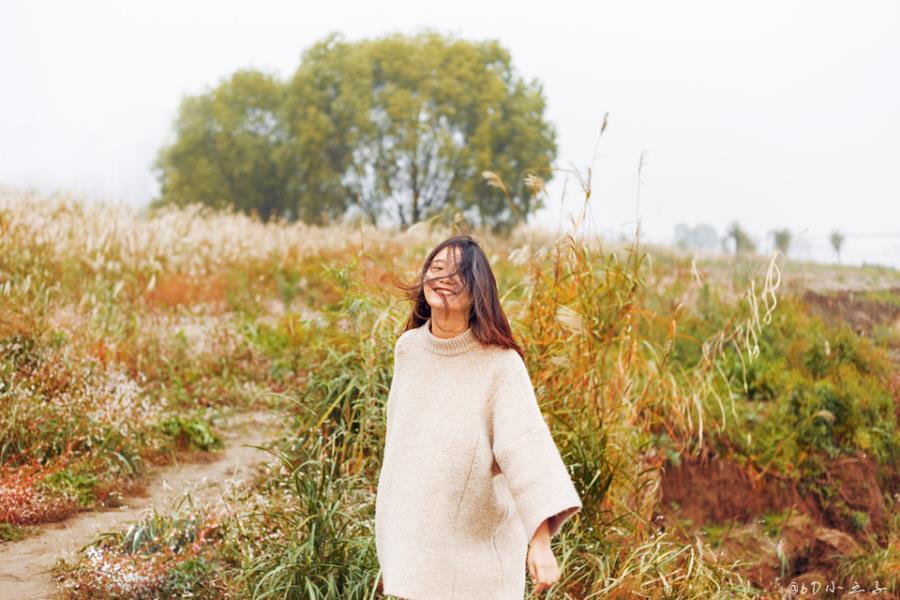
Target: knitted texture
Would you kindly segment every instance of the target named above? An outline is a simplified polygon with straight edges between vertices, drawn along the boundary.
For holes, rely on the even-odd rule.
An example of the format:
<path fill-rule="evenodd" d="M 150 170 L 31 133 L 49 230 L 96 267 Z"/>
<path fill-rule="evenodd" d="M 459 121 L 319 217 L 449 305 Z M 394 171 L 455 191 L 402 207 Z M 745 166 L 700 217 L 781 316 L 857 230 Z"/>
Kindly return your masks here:
<path fill-rule="evenodd" d="M 453 338 L 439 338 L 430 331 L 430 320 L 421 326 L 404 332 L 395 343 L 393 376 L 387 402 L 387 431 L 376 497 L 376 548 L 386 594 L 410 600 L 521 600 L 526 592 L 526 547 L 539 525 L 548 517 L 551 536 L 583 505 L 540 410 L 526 365 L 515 350 L 481 346 L 470 328 Z"/>

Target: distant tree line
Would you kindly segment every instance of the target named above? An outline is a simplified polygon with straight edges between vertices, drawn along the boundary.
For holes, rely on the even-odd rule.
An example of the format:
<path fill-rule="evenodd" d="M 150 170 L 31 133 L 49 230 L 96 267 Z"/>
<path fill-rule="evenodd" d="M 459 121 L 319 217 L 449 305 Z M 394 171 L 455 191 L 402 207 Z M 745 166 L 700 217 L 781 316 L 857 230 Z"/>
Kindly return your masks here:
<path fill-rule="evenodd" d="M 707 224 L 700 224 L 692 227 L 682 223 L 676 225 L 674 235 L 674 242 L 677 247 L 687 250 L 691 249 L 712 251 L 720 248 L 724 251 L 732 251 L 737 255 L 756 252 L 756 244 L 749 234 L 736 220 L 729 227 L 725 235 L 720 238 L 715 228 Z M 772 237 L 774 247 L 780 251 L 784 256 L 788 255 L 793 238 L 792 234 L 789 229 L 777 229 L 769 232 Z M 830 232 L 829 241 L 836 256 L 837 262 L 840 263 L 840 255 L 846 236 L 838 230 Z"/>
<path fill-rule="evenodd" d="M 428 31 L 412 36 L 396 34 L 377 39 L 349 42 L 335 32 L 304 51 L 295 73 L 286 81 L 256 70 L 239 70 L 207 93 L 183 98 L 174 125 L 174 140 L 161 149 L 153 166 L 162 191 L 150 206 L 202 204 L 257 213 L 263 221 L 275 217 L 321 224 L 352 213 L 376 223 L 382 218 L 406 226 L 435 215 L 460 212 L 472 222 L 502 231 L 542 206 L 525 181 L 529 174 L 549 181 L 557 151 L 555 127 L 545 119 L 545 98 L 538 80 L 524 81 L 513 69 L 510 53 L 495 41 L 466 41 Z M 486 180 L 487 170 L 503 182 L 503 190 Z"/>

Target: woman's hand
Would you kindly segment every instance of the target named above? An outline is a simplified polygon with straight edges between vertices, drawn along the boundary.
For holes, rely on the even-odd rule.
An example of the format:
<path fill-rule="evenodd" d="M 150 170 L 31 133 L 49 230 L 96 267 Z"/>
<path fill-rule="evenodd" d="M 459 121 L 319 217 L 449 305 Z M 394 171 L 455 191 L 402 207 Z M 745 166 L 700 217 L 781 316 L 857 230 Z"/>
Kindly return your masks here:
<path fill-rule="evenodd" d="M 529 574 L 534 584 L 534 594 L 540 594 L 559 580 L 560 572 L 556 559 L 551 549 L 548 525 L 546 519 L 538 528 L 530 543 L 527 558 L 527 565 Z"/>

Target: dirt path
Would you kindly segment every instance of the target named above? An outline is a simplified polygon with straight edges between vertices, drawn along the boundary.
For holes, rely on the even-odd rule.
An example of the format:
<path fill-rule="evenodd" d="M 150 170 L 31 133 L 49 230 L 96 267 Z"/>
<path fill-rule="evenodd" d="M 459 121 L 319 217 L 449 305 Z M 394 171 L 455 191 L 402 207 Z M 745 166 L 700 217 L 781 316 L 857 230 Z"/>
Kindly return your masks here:
<path fill-rule="evenodd" d="M 0 544 L 0 600 L 26 600 L 51 598 L 58 588 L 48 572 L 60 557 L 72 563 L 76 559 L 79 548 L 93 540 L 97 534 L 137 521 L 154 505 L 161 509 L 190 489 L 194 490 L 191 495 L 195 501 L 216 503 L 228 481 L 247 479 L 252 474 L 254 465 L 275 460 L 274 455 L 248 446 L 263 445 L 280 433 L 277 414 L 263 412 L 237 414 L 227 425 L 222 434 L 225 448 L 214 462 L 178 464 L 160 468 L 148 483 L 148 495 L 144 497 L 126 497 L 124 506 L 100 512 L 81 512 L 61 522 L 44 525 L 42 533 L 21 541 Z"/>

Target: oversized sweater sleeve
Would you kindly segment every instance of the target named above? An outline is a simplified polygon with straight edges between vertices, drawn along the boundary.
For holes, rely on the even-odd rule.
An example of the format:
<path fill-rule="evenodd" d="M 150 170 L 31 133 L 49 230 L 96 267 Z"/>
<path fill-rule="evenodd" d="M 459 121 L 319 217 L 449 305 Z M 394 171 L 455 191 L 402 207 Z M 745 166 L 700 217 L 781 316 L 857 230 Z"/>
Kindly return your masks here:
<path fill-rule="evenodd" d="M 393 423 L 394 403 L 393 399 L 395 388 L 395 381 L 399 352 L 399 346 L 400 342 L 399 337 L 394 346 L 393 359 L 393 373 L 389 389 L 388 398 L 386 402 L 386 420 L 385 443 L 390 436 Z"/>
<path fill-rule="evenodd" d="M 551 538 L 566 520 L 582 508 L 582 503 L 540 410 L 529 374 L 523 361 L 518 356 L 514 366 L 500 383 L 490 402 L 490 422 L 492 430 L 492 449 L 495 459 L 506 478 L 529 541 L 543 521 L 549 518 L 549 529 Z"/>

